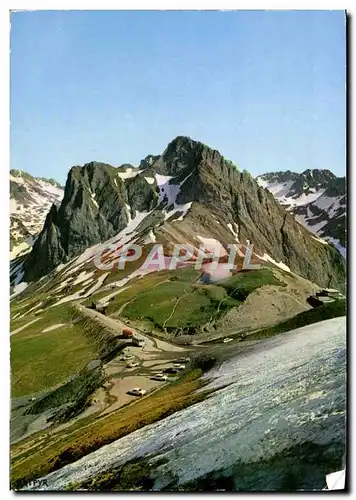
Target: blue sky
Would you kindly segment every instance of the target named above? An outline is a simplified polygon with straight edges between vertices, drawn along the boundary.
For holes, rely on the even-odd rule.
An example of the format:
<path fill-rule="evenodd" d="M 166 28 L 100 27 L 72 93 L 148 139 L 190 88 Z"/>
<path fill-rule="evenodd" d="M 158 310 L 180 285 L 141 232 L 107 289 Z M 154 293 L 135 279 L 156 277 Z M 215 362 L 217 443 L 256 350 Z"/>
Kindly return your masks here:
<path fill-rule="evenodd" d="M 63 183 L 71 166 L 95 160 L 118 165 L 125 163 L 137 164 L 148 154 L 159 154 L 174 137 L 184 134 L 209 145 L 253 175 L 275 170 L 303 171 L 307 168 L 327 168 L 339 175 L 345 175 L 345 69 L 346 61 L 344 11 L 303 11 L 171 12 L 37 11 L 13 13 L 11 17 L 11 168 L 26 170 L 36 176 L 53 177 Z"/>

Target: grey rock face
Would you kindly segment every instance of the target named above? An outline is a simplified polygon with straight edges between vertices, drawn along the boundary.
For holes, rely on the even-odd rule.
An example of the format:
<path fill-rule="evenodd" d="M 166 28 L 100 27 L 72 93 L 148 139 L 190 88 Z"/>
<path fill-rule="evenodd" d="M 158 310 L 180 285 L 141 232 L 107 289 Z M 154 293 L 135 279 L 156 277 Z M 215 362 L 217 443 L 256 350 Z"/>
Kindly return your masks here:
<path fill-rule="evenodd" d="M 140 163 L 139 170 L 146 169 L 150 167 L 154 162 L 158 160 L 160 156 L 158 155 L 147 155 Z"/>
<path fill-rule="evenodd" d="M 142 175 L 123 180 L 119 175 L 125 173 L 125 169 L 133 169 L 132 164 L 116 168 L 105 163 L 91 162 L 82 167 L 76 166 L 70 170 L 66 184 L 64 197 L 61 205 L 58 209 L 53 205 L 48 215 L 43 228 L 25 264 L 26 279 L 30 281 L 48 273 L 59 264 L 78 255 L 90 246 L 110 238 L 125 228 L 136 211 L 150 211 L 156 206 L 158 197 L 155 185 L 149 185 Z"/>
<path fill-rule="evenodd" d="M 59 210 L 53 205 L 45 223 L 43 229 L 34 245 L 33 249 L 26 262 L 25 269 L 27 279 L 31 280 L 47 273 L 59 264 L 79 254 L 90 246 L 114 235 L 125 227 L 129 220 L 129 215 L 125 205 L 125 191 L 124 184 L 112 166 L 102 163 L 92 162 L 82 167 L 74 167 L 70 170 L 66 184 L 64 197 Z"/>
<path fill-rule="evenodd" d="M 344 260 L 337 250 L 333 246 L 323 244 L 317 241 L 288 213 L 277 203 L 270 192 L 260 187 L 254 179 L 246 172 L 241 173 L 233 167 L 216 151 L 206 147 L 201 149 L 200 156 L 188 181 L 183 184 L 178 202 L 198 201 L 221 216 L 221 220 L 231 220 L 237 223 L 239 227 L 239 238 L 241 243 L 245 243 L 247 239 L 254 243 L 254 251 L 260 255 L 266 253 L 278 262 L 280 261 L 286 264 L 295 272 L 323 286 L 330 284 L 344 287 Z"/>
<path fill-rule="evenodd" d="M 145 211 L 149 211 L 156 207 L 158 198 L 155 188 L 147 182 L 143 176 L 137 175 L 136 177 L 127 180 L 126 184 L 126 188 L 127 198 L 130 203 L 132 214 L 133 216 L 136 211 L 142 212 Z"/>

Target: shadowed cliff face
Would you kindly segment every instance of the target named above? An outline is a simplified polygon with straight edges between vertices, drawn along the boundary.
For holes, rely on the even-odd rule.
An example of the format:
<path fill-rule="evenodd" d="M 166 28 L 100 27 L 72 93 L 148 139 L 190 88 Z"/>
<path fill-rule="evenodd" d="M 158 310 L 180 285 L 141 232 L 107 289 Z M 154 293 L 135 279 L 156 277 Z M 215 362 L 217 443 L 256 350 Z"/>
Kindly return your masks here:
<path fill-rule="evenodd" d="M 61 263 L 78 255 L 89 246 L 107 240 L 125 228 L 136 213 L 167 208 L 168 200 L 159 201 L 159 188 L 156 175 L 171 177 L 170 184 L 180 184 L 176 202 L 182 204 L 193 202 L 205 209 L 224 224 L 234 222 L 239 226 L 239 243 L 245 243 L 248 238 L 255 246 L 254 250 L 260 255 L 266 253 L 278 262 L 282 261 L 295 272 L 323 286 L 344 287 L 345 272 L 343 259 L 334 247 L 319 242 L 276 202 L 272 194 L 260 187 L 248 173 L 238 171 L 237 167 L 216 151 L 203 144 L 184 137 L 177 137 L 167 147 L 161 156 L 149 156 L 141 162 L 140 169 L 135 171 L 130 165 L 118 169 L 106 164 L 93 162 L 81 167 L 73 167 L 69 173 L 63 201 L 58 210 L 54 206 L 48 215 L 43 229 L 25 265 L 25 280 L 30 281 L 44 275 Z M 155 221 L 152 230 L 165 220 L 151 215 L 150 220 Z M 205 227 L 209 233 L 209 220 Z M 231 243 L 236 243 L 235 239 L 231 236 Z"/>
<path fill-rule="evenodd" d="M 277 262 L 281 261 L 288 265 L 293 271 L 323 286 L 334 286 L 344 287 L 344 260 L 337 250 L 331 245 L 326 245 L 314 239 L 308 231 L 295 221 L 294 217 L 285 211 L 275 200 L 272 194 L 258 185 L 256 181 L 246 172 L 240 172 L 217 152 L 205 146 L 200 146 L 198 159 L 191 169 L 192 173 L 188 180 L 183 184 L 178 200 L 181 204 L 193 200 L 205 206 L 214 213 L 218 213 L 222 221 L 232 221 L 238 224 L 240 242 L 245 242 L 248 238 L 254 245 L 254 250 L 260 255 L 266 253 L 273 257 Z"/>
<path fill-rule="evenodd" d="M 92 162 L 82 167 L 73 167 L 68 174 L 63 201 L 58 210 L 54 205 L 48 215 L 43 228 L 26 263 L 26 278 L 30 280 L 35 279 L 49 272 L 59 264 L 73 257 L 78 255 L 90 246 L 110 238 L 125 228 L 131 219 L 132 212 L 150 210 L 155 206 L 157 197 L 155 190 L 142 178 L 129 178 L 125 183 L 118 174 L 119 170 L 107 164 Z"/>

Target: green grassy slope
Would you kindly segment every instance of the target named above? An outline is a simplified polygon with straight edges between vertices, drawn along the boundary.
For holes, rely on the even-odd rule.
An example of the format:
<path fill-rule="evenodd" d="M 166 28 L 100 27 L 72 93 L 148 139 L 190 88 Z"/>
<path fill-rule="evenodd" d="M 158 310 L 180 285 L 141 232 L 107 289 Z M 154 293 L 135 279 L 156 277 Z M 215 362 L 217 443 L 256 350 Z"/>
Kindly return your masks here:
<path fill-rule="evenodd" d="M 197 284 L 200 272 L 191 268 L 173 270 L 150 274 L 131 283 L 125 291 L 115 296 L 109 306 L 107 313 L 114 314 L 120 311 L 122 315 L 128 318 L 149 320 L 154 327 L 169 332 L 192 333 L 205 324 L 215 320 L 231 308 L 239 306 L 253 291 L 264 285 L 283 285 L 268 268 L 256 271 L 242 272 L 228 279 L 216 284 Z M 99 297 L 104 298 L 104 294 Z"/>
<path fill-rule="evenodd" d="M 13 397 L 21 396 L 51 388 L 67 380 L 69 376 L 76 373 L 84 367 L 90 359 L 95 359 L 98 355 L 98 347 L 88 336 L 79 322 L 73 323 L 73 311 L 71 306 L 64 305 L 56 308 L 51 308 L 41 313 L 38 320 L 21 331 L 11 336 L 11 385 Z M 65 325 L 54 330 L 43 333 L 44 328 L 61 323 Z M 23 326 L 24 320 L 13 321 L 13 329 Z M 29 314 L 26 318 L 26 324 L 37 317 Z"/>

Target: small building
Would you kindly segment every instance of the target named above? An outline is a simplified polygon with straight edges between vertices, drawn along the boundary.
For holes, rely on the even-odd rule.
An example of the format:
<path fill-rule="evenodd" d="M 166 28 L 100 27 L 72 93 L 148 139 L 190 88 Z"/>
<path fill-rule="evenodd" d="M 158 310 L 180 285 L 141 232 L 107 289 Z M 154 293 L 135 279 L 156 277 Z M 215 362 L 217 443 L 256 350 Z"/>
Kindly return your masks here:
<path fill-rule="evenodd" d="M 319 299 L 321 298 L 314 296 L 309 296 L 307 299 L 307 301 L 311 306 L 315 308 L 315 307 L 322 306 L 323 304 L 322 300 Z"/>
<path fill-rule="evenodd" d="M 335 298 L 332 296 L 322 295 L 317 293 L 315 296 L 311 296 L 307 298 L 307 302 L 313 307 L 316 307 L 321 306 L 325 304 L 331 303 L 335 301 Z"/>
<path fill-rule="evenodd" d="M 125 338 L 129 338 L 133 336 L 133 332 L 130 329 L 124 328 L 122 332 L 122 334 Z"/>
<path fill-rule="evenodd" d="M 319 297 L 323 297 L 340 298 L 344 298 L 344 296 L 339 290 L 335 289 L 331 289 L 325 288 L 315 294 Z"/>

